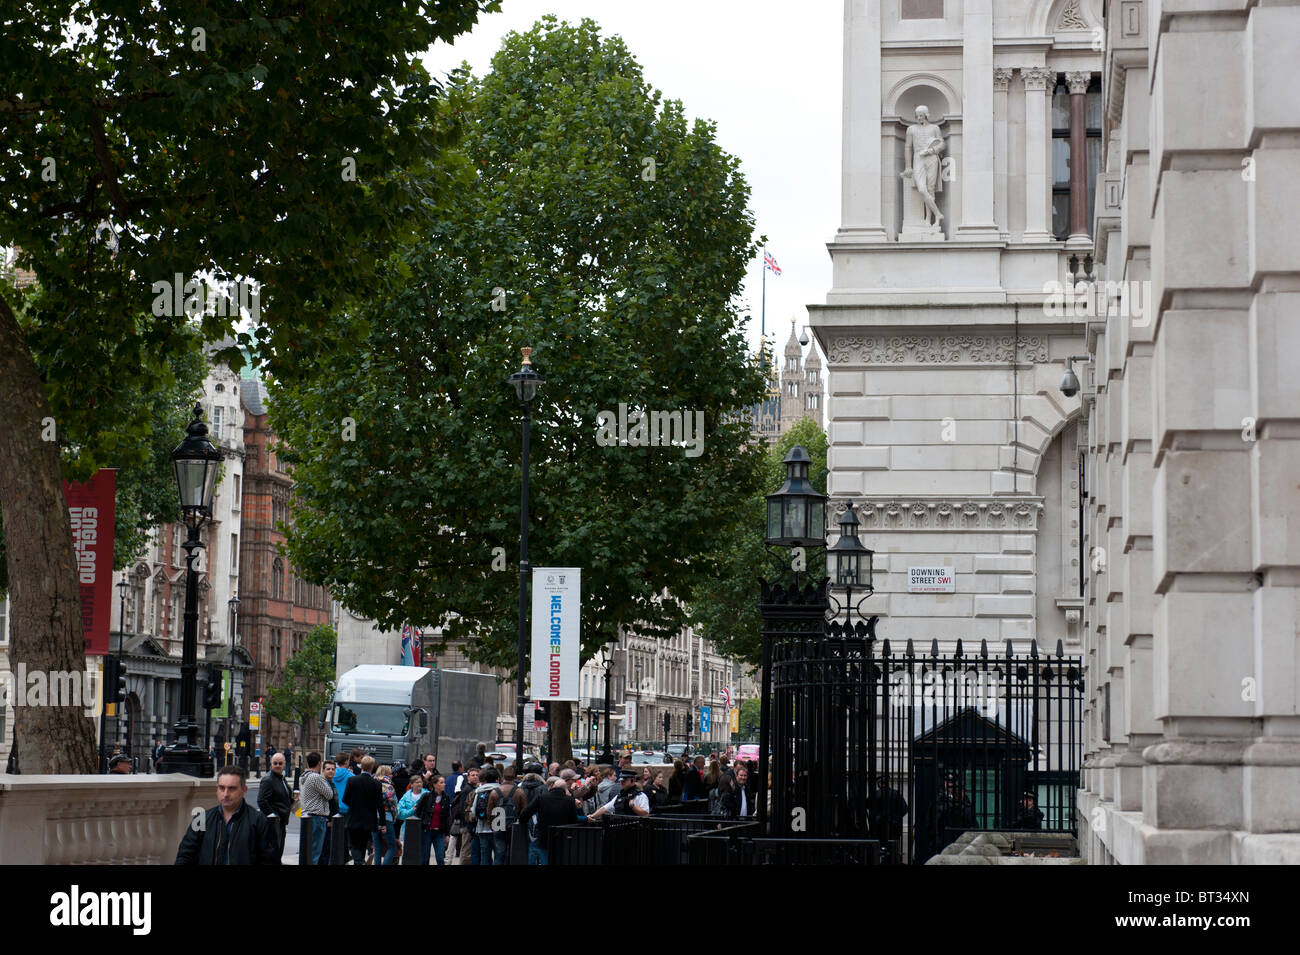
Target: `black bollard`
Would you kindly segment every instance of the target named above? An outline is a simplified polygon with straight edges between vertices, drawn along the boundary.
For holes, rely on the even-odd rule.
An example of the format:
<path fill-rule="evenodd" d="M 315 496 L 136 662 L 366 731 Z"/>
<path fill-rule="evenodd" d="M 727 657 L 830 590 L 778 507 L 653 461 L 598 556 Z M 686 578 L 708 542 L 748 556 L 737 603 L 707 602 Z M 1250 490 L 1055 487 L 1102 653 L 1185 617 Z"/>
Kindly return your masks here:
<path fill-rule="evenodd" d="M 348 860 L 349 842 L 345 828 L 346 817 L 342 814 L 335 814 L 331 819 L 330 841 L 330 864 L 339 866 L 346 865 Z"/>
<path fill-rule="evenodd" d="M 422 839 L 422 830 L 420 818 L 416 817 L 403 821 L 402 838 L 403 847 L 401 865 L 421 865 Z"/>
<path fill-rule="evenodd" d="M 299 866 L 315 865 L 315 861 L 311 856 L 311 848 L 313 841 L 314 826 L 319 822 L 315 818 L 304 813 L 300 820 L 299 855 L 298 862 Z M 324 824 L 322 819 L 319 824 Z"/>

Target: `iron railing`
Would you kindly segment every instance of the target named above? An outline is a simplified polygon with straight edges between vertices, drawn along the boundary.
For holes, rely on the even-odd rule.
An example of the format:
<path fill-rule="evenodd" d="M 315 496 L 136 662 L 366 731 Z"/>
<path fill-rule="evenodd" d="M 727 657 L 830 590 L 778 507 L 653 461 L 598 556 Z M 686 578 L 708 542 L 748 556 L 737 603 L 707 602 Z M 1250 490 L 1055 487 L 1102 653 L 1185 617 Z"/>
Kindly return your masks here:
<path fill-rule="evenodd" d="M 824 637 L 771 641 L 770 756 L 772 786 L 769 836 L 781 838 L 879 839 L 887 860 L 922 862 L 967 830 L 1034 829 L 1075 833 L 1075 800 L 1081 756 L 1083 668 L 1079 657 L 1066 657 L 1059 641 L 1053 658 L 1041 656 L 1036 643 L 1018 655 L 1008 640 L 1004 656 L 990 656 L 985 642 L 976 656 L 965 655 L 960 639 L 951 654 L 940 654 L 937 639 L 928 655 L 916 655 L 910 640 L 901 656 L 861 623 L 851 627 L 833 622 Z"/>

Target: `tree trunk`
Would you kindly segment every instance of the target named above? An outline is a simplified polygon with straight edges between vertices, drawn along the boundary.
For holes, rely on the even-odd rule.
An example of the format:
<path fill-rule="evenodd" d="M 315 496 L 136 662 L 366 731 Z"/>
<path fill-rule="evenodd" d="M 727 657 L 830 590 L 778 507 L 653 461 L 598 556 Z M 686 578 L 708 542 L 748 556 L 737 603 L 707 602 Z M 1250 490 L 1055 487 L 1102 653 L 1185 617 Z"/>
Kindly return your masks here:
<path fill-rule="evenodd" d="M 549 761 L 562 763 L 572 758 L 572 750 L 570 737 L 572 722 L 573 706 L 568 702 L 557 702 L 551 704 L 551 735 L 553 752 L 549 754 Z"/>
<path fill-rule="evenodd" d="M 42 440 L 43 420 L 53 415 L 33 357 L 8 302 L 0 297 L 0 446 L 0 509 L 3 513 L 10 598 L 10 670 L 16 672 L 25 663 L 26 673 L 45 672 L 47 683 L 54 672 L 82 673 L 86 669 L 79 591 L 68 508 L 62 489 L 58 442 Z M 95 729 L 83 706 L 15 706 L 14 744 L 19 770 L 26 774 L 94 773 L 97 769 Z M 16 694 L 25 689 L 14 684 Z"/>

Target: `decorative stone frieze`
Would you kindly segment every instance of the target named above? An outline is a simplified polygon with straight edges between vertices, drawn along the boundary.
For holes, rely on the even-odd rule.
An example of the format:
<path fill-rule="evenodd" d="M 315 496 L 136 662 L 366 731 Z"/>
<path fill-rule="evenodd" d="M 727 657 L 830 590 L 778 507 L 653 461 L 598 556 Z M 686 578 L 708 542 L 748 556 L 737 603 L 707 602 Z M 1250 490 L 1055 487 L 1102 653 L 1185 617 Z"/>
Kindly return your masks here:
<path fill-rule="evenodd" d="M 900 498 L 854 501 L 854 508 L 864 529 L 877 531 L 900 530 L 1005 530 L 1035 532 L 1044 503 L 1042 498 Z M 845 510 L 845 501 L 831 501 L 836 521 Z"/>
<path fill-rule="evenodd" d="M 843 336 L 832 339 L 827 353 L 830 365 L 908 364 L 1005 364 L 1010 362 L 1017 351 L 1017 341 L 1013 335 L 907 335 L 903 336 Z M 1049 361 L 1049 339 L 1044 336 L 1020 336 L 1018 344 L 1018 361 L 1026 363 L 1040 363 Z"/>

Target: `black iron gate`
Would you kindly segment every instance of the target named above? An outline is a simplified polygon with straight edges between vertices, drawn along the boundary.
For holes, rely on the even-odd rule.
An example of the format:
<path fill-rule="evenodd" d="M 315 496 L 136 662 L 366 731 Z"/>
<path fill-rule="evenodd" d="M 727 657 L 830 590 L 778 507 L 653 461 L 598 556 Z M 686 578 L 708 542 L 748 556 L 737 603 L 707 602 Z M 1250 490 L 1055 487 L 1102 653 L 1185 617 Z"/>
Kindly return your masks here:
<path fill-rule="evenodd" d="M 832 623 L 821 637 L 774 638 L 769 645 L 771 702 L 767 716 L 772 789 L 769 833 L 774 837 L 871 838 L 881 840 L 886 861 L 922 863 L 965 831 L 1010 829 L 1075 832 L 1075 800 L 1081 756 L 1083 672 L 1079 657 L 1066 657 L 1059 641 L 1053 656 L 1042 656 L 1035 642 L 1018 655 L 1009 640 L 1002 655 L 990 656 L 984 641 L 976 655 L 965 655 L 960 639 L 951 653 L 940 654 L 937 639 L 927 655 L 917 655 L 910 640 L 901 654 L 874 636 L 871 625 Z"/>

